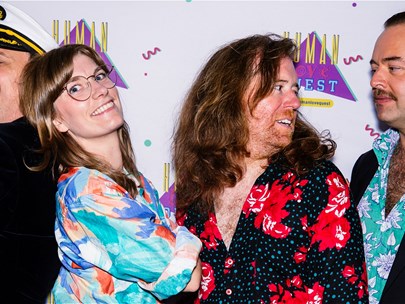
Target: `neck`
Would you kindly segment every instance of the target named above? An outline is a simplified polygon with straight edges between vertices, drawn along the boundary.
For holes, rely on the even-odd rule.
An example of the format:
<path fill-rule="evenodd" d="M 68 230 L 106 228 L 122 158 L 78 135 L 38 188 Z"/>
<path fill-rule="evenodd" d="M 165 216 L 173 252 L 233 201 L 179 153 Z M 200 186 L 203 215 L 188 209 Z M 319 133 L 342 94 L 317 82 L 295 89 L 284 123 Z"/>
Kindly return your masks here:
<path fill-rule="evenodd" d="M 400 139 L 396 148 L 398 149 L 405 150 L 405 133 L 399 132 L 400 136 Z"/>
<path fill-rule="evenodd" d="M 115 144 L 110 144 L 104 147 L 104 149 L 99 153 L 106 161 L 110 163 L 110 164 L 114 169 L 119 171 L 123 169 L 123 163 L 122 154 L 120 148 L 118 137 Z"/>
<path fill-rule="evenodd" d="M 5 113 L 3 116 L 0 112 L 0 123 L 6 123 L 14 121 L 22 117 L 23 116 L 20 111 L 15 111 L 17 112 L 9 113 Z"/>
<path fill-rule="evenodd" d="M 86 141 L 85 143 L 81 143 L 83 148 L 90 153 L 98 156 L 105 161 L 110 164 L 113 169 L 118 170 L 122 170 L 123 166 L 123 162 L 122 155 L 120 148 L 118 134 L 113 132 L 108 138 L 104 137 L 98 139 L 94 138 L 90 141 L 92 142 Z"/>
<path fill-rule="evenodd" d="M 245 171 L 244 175 L 242 179 L 253 180 L 253 181 L 257 179 L 265 170 L 268 165 L 268 159 L 266 158 L 259 158 L 255 159 L 251 158 L 246 158 L 245 161 Z"/>

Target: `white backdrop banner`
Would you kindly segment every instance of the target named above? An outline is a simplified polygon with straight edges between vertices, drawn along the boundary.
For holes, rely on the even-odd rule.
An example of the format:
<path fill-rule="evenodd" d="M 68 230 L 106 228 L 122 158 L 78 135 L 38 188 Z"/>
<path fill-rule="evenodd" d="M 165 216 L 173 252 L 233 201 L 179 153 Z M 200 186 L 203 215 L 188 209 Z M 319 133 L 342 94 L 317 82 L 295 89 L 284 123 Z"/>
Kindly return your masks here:
<path fill-rule="evenodd" d="M 181 1 L 8 1 L 32 16 L 51 34 L 60 45 L 68 43 L 84 43 L 92 46 L 101 53 L 105 60 L 115 66 L 120 76 L 118 85 L 125 112 L 125 118 L 130 126 L 138 167 L 154 183 L 164 203 L 170 206 L 174 179 L 171 163 L 170 147 L 174 123 L 181 103 L 187 91 L 203 64 L 219 47 L 233 40 L 256 34 L 274 33 L 292 38 L 301 46 L 296 58 L 302 98 L 301 112 L 320 131 L 328 129 L 339 146 L 334 161 L 348 179 L 354 162 L 360 154 L 371 148 L 372 141 L 385 129 L 377 122 L 372 102 L 370 86 L 370 60 L 375 40 L 383 29 L 383 22 L 395 13 L 405 10 L 405 1 L 215 1 L 185 0 Z"/>

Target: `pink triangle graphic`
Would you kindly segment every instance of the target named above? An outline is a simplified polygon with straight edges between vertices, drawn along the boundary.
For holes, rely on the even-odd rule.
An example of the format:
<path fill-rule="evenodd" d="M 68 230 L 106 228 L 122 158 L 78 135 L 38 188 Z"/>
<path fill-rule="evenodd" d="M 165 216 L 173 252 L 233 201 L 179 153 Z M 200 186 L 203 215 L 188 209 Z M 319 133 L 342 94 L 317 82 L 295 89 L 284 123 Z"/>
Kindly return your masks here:
<path fill-rule="evenodd" d="M 110 65 L 115 67 L 115 71 L 117 72 L 117 81 L 116 86 L 128 89 L 128 86 L 123 78 L 120 73 L 117 67 L 113 64 L 111 59 L 109 58 L 108 54 L 102 51 L 100 44 L 97 38 L 95 36 L 95 48 L 96 52 L 100 55 L 106 64 Z M 76 43 L 76 30 L 78 26 L 78 32 L 80 32 L 84 25 L 84 44 L 90 46 L 91 31 L 89 26 L 84 19 L 81 19 L 77 24 L 70 32 L 69 37 L 70 39 L 70 43 Z M 60 44 L 60 46 L 64 45 L 64 39 Z"/>
<path fill-rule="evenodd" d="M 350 100 L 357 101 L 357 99 L 344 78 L 337 65 L 333 65 L 329 54 L 326 50 L 325 63 L 323 64 L 320 63 L 320 59 L 322 47 L 321 41 L 315 31 L 309 34 L 309 42 L 307 37 L 300 45 L 300 56 L 299 60 L 295 65 L 302 90 L 309 91 L 314 90 L 318 91 Z M 315 36 L 315 50 L 314 63 L 306 63 L 306 54 L 307 42 L 310 46 Z"/>

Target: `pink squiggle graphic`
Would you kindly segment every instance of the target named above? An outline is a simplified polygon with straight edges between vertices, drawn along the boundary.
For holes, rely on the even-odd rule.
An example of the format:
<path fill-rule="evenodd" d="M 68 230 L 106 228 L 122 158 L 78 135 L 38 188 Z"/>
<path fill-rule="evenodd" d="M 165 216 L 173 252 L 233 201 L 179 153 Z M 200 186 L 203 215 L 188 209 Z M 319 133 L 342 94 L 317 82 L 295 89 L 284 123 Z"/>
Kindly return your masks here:
<path fill-rule="evenodd" d="M 352 60 L 353 62 L 357 62 L 359 59 L 363 60 L 363 57 L 361 55 L 357 55 L 356 58 L 352 57 L 349 57 L 349 58 L 347 61 L 345 57 L 343 60 L 346 65 L 347 65 L 351 64 Z"/>
<path fill-rule="evenodd" d="M 373 132 L 375 131 L 372 127 L 371 128 L 369 124 L 366 124 L 365 129 L 365 130 L 370 132 L 370 136 L 374 136 L 375 138 L 375 139 L 379 137 L 380 135 L 381 134 L 377 132 Z"/>
<path fill-rule="evenodd" d="M 143 53 L 142 55 L 145 60 L 149 60 L 151 56 L 151 55 L 155 55 L 158 51 L 160 52 L 161 50 L 157 47 L 156 46 L 153 50 L 153 51 L 148 50 L 147 53 L 147 55 L 146 55 Z"/>

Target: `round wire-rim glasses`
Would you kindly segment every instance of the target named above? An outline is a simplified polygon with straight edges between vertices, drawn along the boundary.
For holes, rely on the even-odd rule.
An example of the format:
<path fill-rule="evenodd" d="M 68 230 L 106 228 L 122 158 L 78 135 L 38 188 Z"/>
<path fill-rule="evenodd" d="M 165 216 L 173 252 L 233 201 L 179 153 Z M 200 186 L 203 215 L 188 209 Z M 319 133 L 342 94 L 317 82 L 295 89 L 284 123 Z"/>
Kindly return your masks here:
<path fill-rule="evenodd" d="M 87 77 L 83 76 L 76 76 L 71 79 L 63 88 L 67 93 L 70 97 L 77 101 L 85 101 L 89 99 L 91 95 L 92 89 L 89 79 L 93 78 L 95 82 L 107 89 L 113 88 L 116 84 L 117 76 L 114 66 L 104 65 L 96 68 L 94 74 Z"/>

